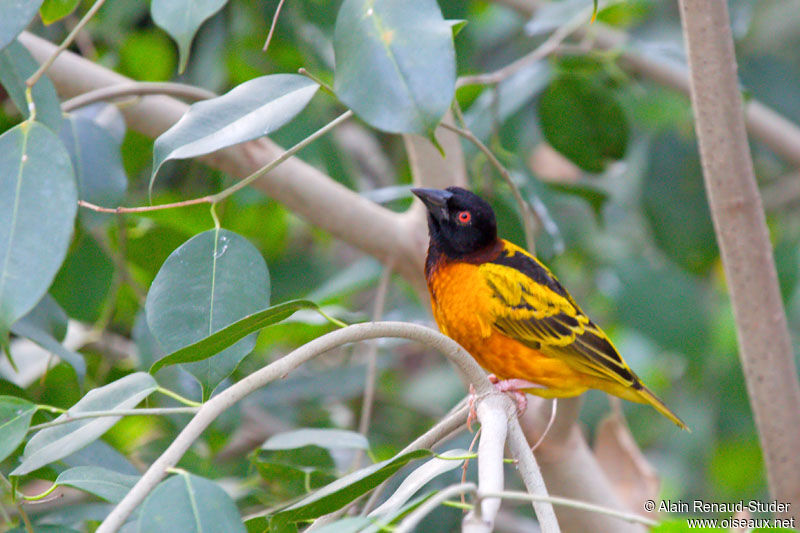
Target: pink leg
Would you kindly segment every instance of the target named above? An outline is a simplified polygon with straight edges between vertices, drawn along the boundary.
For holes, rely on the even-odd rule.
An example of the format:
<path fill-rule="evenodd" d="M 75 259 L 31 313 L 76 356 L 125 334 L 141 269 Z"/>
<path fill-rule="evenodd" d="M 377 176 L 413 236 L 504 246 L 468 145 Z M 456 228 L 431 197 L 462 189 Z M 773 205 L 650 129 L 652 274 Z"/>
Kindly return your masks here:
<path fill-rule="evenodd" d="M 521 389 L 539 388 L 546 388 L 541 385 L 521 379 L 516 379 L 500 380 L 495 374 L 490 374 L 488 378 L 499 392 L 509 392 L 513 394 L 517 403 L 518 413 L 520 414 L 524 413 L 527 407 L 527 399 L 525 393 L 523 393 Z"/>

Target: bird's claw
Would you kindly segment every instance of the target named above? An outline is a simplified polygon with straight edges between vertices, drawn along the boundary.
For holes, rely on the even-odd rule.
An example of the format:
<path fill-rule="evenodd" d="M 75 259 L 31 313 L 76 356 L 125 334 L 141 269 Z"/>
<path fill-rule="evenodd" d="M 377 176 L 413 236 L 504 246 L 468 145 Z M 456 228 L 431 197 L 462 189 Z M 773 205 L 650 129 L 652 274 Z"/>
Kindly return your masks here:
<path fill-rule="evenodd" d="M 506 393 L 507 392 L 513 394 L 517 404 L 517 409 L 518 415 L 522 415 L 525 411 L 527 407 L 527 396 L 521 389 L 542 388 L 546 388 L 541 385 L 522 379 L 512 379 L 500 380 L 495 374 L 491 374 L 487 377 L 494 385 L 498 392 Z"/>

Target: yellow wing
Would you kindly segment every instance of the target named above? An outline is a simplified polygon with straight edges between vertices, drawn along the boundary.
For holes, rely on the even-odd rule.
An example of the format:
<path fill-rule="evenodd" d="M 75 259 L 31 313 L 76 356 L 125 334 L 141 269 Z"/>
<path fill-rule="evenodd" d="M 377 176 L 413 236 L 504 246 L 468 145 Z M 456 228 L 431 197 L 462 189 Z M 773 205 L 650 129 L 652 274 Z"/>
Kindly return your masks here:
<path fill-rule="evenodd" d="M 504 242 L 505 246 L 500 255 L 493 261 L 482 264 L 479 269 L 493 294 L 491 311 L 494 327 L 506 335 L 546 355 L 559 358 L 577 370 L 597 377 L 614 381 L 626 386 L 639 386 L 640 381 L 624 361 L 603 331 L 586 316 L 549 270 L 526 251 L 508 242 Z"/>

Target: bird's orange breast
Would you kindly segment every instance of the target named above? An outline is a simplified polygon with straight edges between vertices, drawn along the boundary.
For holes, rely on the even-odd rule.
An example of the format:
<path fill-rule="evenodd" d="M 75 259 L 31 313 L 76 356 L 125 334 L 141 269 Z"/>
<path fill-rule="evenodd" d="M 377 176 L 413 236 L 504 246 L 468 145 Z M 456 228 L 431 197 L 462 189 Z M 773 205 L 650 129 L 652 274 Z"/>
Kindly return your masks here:
<path fill-rule="evenodd" d="M 546 386 L 548 390 L 528 390 L 535 394 L 548 397 L 574 396 L 585 391 L 589 387 L 584 377 L 559 359 L 548 356 L 506 336 L 494 327 L 490 309 L 494 296 L 480 273 L 478 265 L 464 262 L 442 262 L 433 267 L 428 276 L 428 285 L 432 301 L 433 315 L 442 332 L 456 341 L 470 353 L 481 366 L 501 379 L 519 378 Z"/>

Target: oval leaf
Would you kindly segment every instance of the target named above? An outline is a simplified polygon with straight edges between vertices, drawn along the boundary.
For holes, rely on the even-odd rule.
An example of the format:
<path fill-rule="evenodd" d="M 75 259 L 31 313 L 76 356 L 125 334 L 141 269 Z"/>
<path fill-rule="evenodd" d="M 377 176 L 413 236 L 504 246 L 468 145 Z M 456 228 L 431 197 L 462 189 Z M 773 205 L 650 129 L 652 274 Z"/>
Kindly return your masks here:
<path fill-rule="evenodd" d="M 610 160 L 620 159 L 625 155 L 629 135 L 627 121 L 623 110 L 609 89 L 587 77 L 566 74 L 555 79 L 542 94 L 539 103 L 539 115 L 544 136 L 553 147 L 581 168 L 590 172 L 602 172 Z"/>
<path fill-rule="evenodd" d="M 299 448 L 312 445 L 327 449 L 360 449 L 365 450 L 369 449 L 369 442 L 362 434 L 346 430 L 323 428 L 306 428 L 277 434 L 268 439 L 261 448 L 265 450 L 278 450 Z"/>
<path fill-rule="evenodd" d="M 147 498 L 142 505 L 139 522 L 139 531 L 149 533 L 203 532 L 208 533 L 218 532 L 229 533 L 246 532 L 237 508 L 229 496 L 213 481 L 184 472 L 180 473 L 159 484 Z"/>
<path fill-rule="evenodd" d="M 417 133 L 431 137 L 435 128 L 451 104 L 455 88 L 455 53 L 450 23 L 444 19 L 435 0 L 345 0 L 337 17 L 334 38 L 334 48 L 336 64 L 334 85 L 337 96 L 361 118 L 375 128 L 394 133 Z"/>
<path fill-rule="evenodd" d="M 78 184 L 79 198 L 94 204 L 106 207 L 116 207 L 122 202 L 127 186 L 127 179 L 123 166 L 120 146 L 109 132 L 90 119 L 71 114 L 63 121 L 60 136 L 70 154 Z M 89 227 L 101 224 L 114 215 L 85 210 L 79 214 L 82 221 Z"/>
<path fill-rule="evenodd" d="M 120 502 L 140 478 L 140 476 L 124 474 L 96 466 L 78 466 L 62 472 L 55 481 L 55 485 L 67 485 L 95 495 L 107 501 L 114 503 Z"/>
<path fill-rule="evenodd" d="M 222 96 L 193 104 L 182 118 L 168 130 L 156 139 L 154 147 L 152 184 L 158 171 L 164 162 L 171 159 L 183 159 L 210 153 L 225 147 L 262 137 L 280 128 L 305 108 L 319 87 L 315 82 L 303 76 L 291 74 L 277 74 L 257 78 L 244 83 Z"/>
<path fill-rule="evenodd" d="M 25 29 L 35 16 L 43 0 L 2 0 L 0 3 L 0 11 L 2 11 L 2 17 L 0 17 L 0 49 L 4 48 L 11 42 Z"/>
<path fill-rule="evenodd" d="M 43 23 L 47 25 L 51 24 L 67 16 L 73 12 L 80 2 L 80 0 L 44 0 L 39 11 Z"/>
<path fill-rule="evenodd" d="M 274 515 L 275 519 L 280 522 L 293 522 L 315 518 L 339 509 L 355 500 L 387 479 L 403 466 L 413 460 L 432 455 L 429 450 L 416 450 L 364 468 L 343 477 L 315 492 L 308 497 Z"/>
<path fill-rule="evenodd" d="M 34 435 L 26 445 L 22 462 L 11 474 L 16 476 L 23 475 L 69 455 L 100 437 L 118 421 L 121 417 L 108 416 L 104 417 L 81 419 L 61 425 L 43 429 Z M 66 413 L 59 416 L 56 420 L 62 420 L 76 413 L 87 412 L 131 409 L 157 389 L 158 385 L 149 374 L 140 372 L 131 374 L 102 387 L 90 391 Z"/>
<path fill-rule="evenodd" d="M 320 309 L 315 303 L 307 300 L 293 300 L 270 307 L 247 316 L 201 340 L 167 355 L 155 362 L 149 372 L 154 375 L 161 368 L 181 363 L 201 361 L 213 356 L 250 334 L 270 325 L 282 321 L 299 309 Z"/>
<path fill-rule="evenodd" d="M 152 333 L 165 350 L 172 352 L 193 344 L 260 309 L 269 302 L 270 289 L 269 276 L 265 261 L 256 248 L 243 237 L 227 230 L 220 229 L 206 231 L 190 239 L 173 252 L 163 264 L 149 290 L 145 305 L 147 321 Z M 186 364 L 185 369 L 194 375 L 203 388 L 204 399 L 209 397 L 214 388 L 233 371 L 238 364 L 255 346 L 255 336 L 251 335 L 238 341 L 221 352 L 214 358 Z"/>
<path fill-rule="evenodd" d="M 0 461 L 2 461 L 12 453 L 24 439 L 30 425 L 31 420 L 37 409 L 37 406 L 23 399 L 10 396 L 0 396 Z"/>
<path fill-rule="evenodd" d="M 24 117 L 29 117 L 30 113 L 25 93 L 27 88 L 26 81 L 37 69 L 39 65 L 24 46 L 17 41 L 12 41 L 0 54 L 0 82 L 4 86 L 15 105 Z M 62 118 L 60 102 L 54 86 L 47 76 L 43 75 L 37 82 L 32 91 L 32 96 L 36 109 L 36 120 L 49 127 L 52 131 L 57 132 L 61 126 Z"/>
<path fill-rule="evenodd" d="M 38 123 L 25 122 L 0 135 L 0 338 L 15 321 L 30 311 L 46 292 L 65 257 L 72 233 L 77 206 L 77 190 L 68 154 L 59 139 L 47 128 Z"/>
<path fill-rule="evenodd" d="M 179 49 L 179 71 L 183 72 L 186 66 L 192 41 L 201 24 L 218 11 L 226 4 L 228 0 L 153 0 L 151 4 L 151 14 L 154 22 L 168 33 L 177 42 Z"/>

